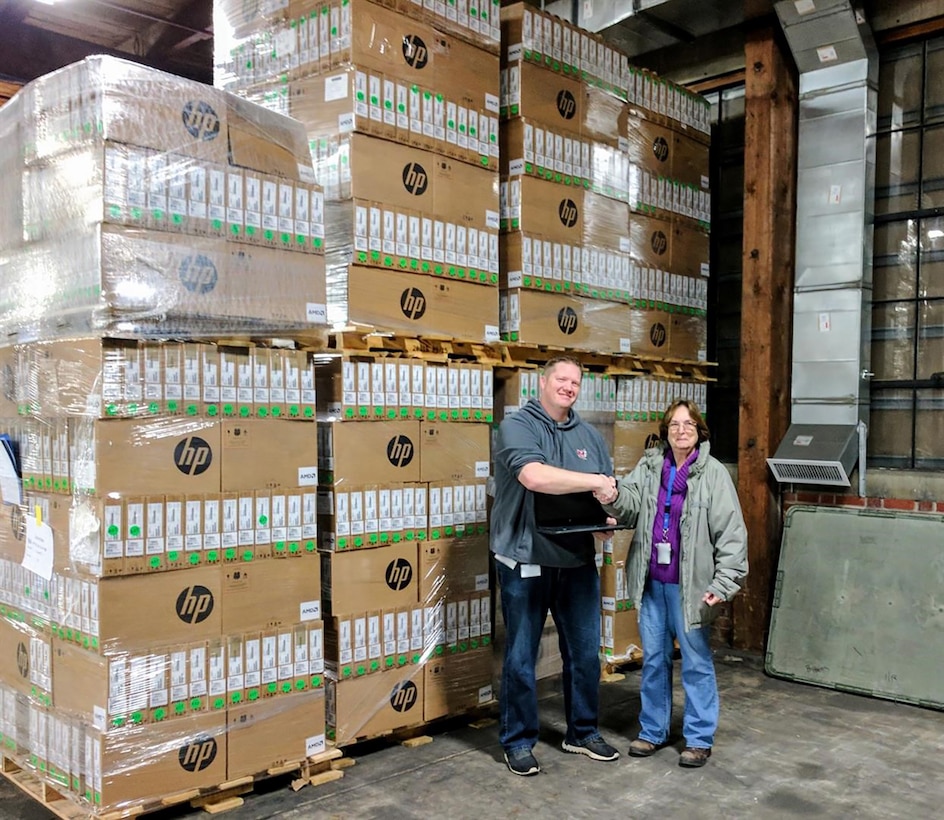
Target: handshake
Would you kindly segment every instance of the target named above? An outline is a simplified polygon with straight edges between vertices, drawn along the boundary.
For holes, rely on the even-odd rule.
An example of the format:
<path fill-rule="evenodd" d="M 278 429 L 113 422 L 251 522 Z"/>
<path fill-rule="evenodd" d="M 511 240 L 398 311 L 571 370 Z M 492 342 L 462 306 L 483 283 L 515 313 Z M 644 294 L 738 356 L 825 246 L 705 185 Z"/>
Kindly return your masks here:
<path fill-rule="evenodd" d="M 615 477 L 601 474 L 598 477 L 600 481 L 597 487 L 593 489 L 593 494 L 597 501 L 603 504 L 612 504 L 616 499 L 618 495 L 617 483 Z"/>

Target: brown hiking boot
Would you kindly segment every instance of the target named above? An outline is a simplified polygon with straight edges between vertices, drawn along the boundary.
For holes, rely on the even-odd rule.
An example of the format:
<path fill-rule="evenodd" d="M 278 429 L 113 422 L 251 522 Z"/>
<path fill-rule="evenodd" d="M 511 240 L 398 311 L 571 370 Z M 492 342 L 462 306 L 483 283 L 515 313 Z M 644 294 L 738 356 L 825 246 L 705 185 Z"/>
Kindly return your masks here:
<path fill-rule="evenodd" d="M 686 747 L 680 755 L 679 766 L 693 768 L 704 766 L 711 754 L 711 748 L 700 748 Z"/>
<path fill-rule="evenodd" d="M 633 757 L 648 757 L 652 755 L 659 749 L 658 745 L 641 738 L 637 738 L 631 742 L 628 753 Z"/>

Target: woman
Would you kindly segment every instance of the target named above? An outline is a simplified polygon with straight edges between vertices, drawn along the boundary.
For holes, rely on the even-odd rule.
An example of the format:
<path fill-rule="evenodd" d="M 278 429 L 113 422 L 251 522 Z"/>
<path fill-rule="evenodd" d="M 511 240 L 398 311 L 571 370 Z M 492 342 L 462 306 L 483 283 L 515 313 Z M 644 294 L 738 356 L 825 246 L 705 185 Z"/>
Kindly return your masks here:
<path fill-rule="evenodd" d="M 639 603 L 639 625 L 643 648 L 641 687 L 640 735 L 630 744 L 629 755 L 647 758 L 667 743 L 671 718 L 674 639 L 679 643 L 685 704 L 683 727 L 685 746 L 678 763 L 684 767 L 702 767 L 710 757 L 718 721 L 719 705 L 710 640 L 710 626 L 722 601 L 728 601 L 741 589 L 747 574 L 746 530 L 734 485 L 725 467 L 709 454 L 709 432 L 695 403 L 678 399 L 668 407 L 660 424 L 661 445 L 647 451 L 633 471 L 613 490 L 596 492 L 596 496 L 619 521 L 636 527 L 627 563 L 628 599 Z"/>

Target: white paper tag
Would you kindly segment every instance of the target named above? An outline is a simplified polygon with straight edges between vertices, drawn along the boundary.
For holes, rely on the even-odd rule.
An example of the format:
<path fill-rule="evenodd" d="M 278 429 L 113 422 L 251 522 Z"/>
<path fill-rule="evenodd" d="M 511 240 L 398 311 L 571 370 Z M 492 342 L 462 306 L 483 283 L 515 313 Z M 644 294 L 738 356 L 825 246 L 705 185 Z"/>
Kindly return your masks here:
<path fill-rule="evenodd" d="M 318 472 L 317 467 L 312 466 L 310 467 L 302 467 L 298 468 L 298 486 L 316 486 L 318 482 Z"/>
<path fill-rule="evenodd" d="M 313 303 L 307 303 L 306 308 L 306 317 L 309 322 L 320 324 L 327 324 L 327 312 L 325 304 Z"/>
<path fill-rule="evenodd" d="M 36 516 L 30 514 L 27 519 L 25 549 L 22 566 L 47 580 L 52 578 L 54 550 L 53 532 L 49 525 L 38 521 Z"/>

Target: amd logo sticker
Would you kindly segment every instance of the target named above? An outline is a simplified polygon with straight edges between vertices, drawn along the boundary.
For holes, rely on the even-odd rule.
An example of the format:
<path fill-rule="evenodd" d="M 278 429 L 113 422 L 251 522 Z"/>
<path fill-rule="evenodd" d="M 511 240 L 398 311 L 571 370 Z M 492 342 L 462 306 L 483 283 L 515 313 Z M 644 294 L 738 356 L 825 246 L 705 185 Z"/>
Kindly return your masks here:
<path fill-rule="evenodd" d="M 197 436 L 190 436 L 181 440 L 174 449 L 174 461 L 179 471 L 190 476 L 202 475 L 212 464 L 212 449 L 207 441 Z"/>
<path fill-rule="evenodd" d="M 650 449 L 658 446 L 661 440 L 658 434 L 654 433 L 650 433 L 647 437 L 644 444 L 644 449 Z"/>
<path fill-rule="evenodd" d="M 574 227 L 579 217 L 579 211 L 575 203 L 568 198 L 560 201 L 558 211 L 559 219 L 564 226 L 568 228 Z"/>
<path fill-rule="evenodd" d="M 418 163 L 412 162 L 404 166 L 402 173 L 402 182 L 407 192 L 415 196 L 421 196 L 426 192 L 428 185 L 428 176 L 423 166 Z"/>
<path fill-rule="evenodd" d="M 216 741 L 211 737 L 204 735 L 195 738 L 188 743 L 180 747 L 178 753 L 178 759 L 181 767 L 190 773 L 197 773 L 209 767 L 214 762 L 218 749 Z"/>
<path fill-rule="evenodd" d="M 184 126 L 190 135 L 201 141 L 211 141 L 219 135 L 220 129 L 220 121 L 216 112 L 208 103 L 201 101 L 190 101 L 182 108 L 182 119 Z"/>
<path fill-rule="evenodd" d="M 653 141 L 652 148 L 653 154 L 659 162 L 664 162 L 668 159 L 669 151 L 669 146 L 667 140 L 663 137 L 659 136 Z"/>
<path fill-rule="evenodd" d="M 213 594 L 207 587 L 200 585 L 193 585 L 182 590 L 177 599 L 175 606 L 177 616 L 184 622 L 191 625 L 203 622 L 212 613 L 214 606 Z"/>
<path fill-rule="evenodd" d="M 410 563 L 407 559 L 401 557 L 390 562 L 387 567 L 385 575 L 385 580 L 388 587 L 395 592 L 401 591 L 409 586 L 412 580 L 413 574 L 413 569 Z"/>
<path fill-rule="evenodd" d="M 651 247 L 654 253 L 658 255 L 663 255 L 667 250 L 668 241 L 664 232 L 660 230 L 653 231 L 651 238 Z"/>
<path fill-rule="evenodd" d="M 650 342 L 656 347 L 661 347 L 666 343 L 667 337 L 667 331 L 665 327 L 662 323 L 656 322 L 650 328 L 649 334 Z"/>
<path fill-rule="evenodd" d="M 396 711 L 401 713 L 409 711 L 417 702 L 418 695 L 418 691 L 416 686 L 413 682 L 408 680 L 397 684 L 392 691 L 390 697 L 390 705 Z"/>
<path fill-rule="evenodd" d="M 16 657 L 16 662 L 18 671 L 21 677 L 25 679 L 29 679 L 30 665 L 29 652 L 25 642 L 21 641 L 17 644 Z"/>
<path fill-rule="evenodd" d="M 202 253 L 185 257 L 180 263 L 179 276 L 181 283 L 188 291 L 202 295 L 209 293 L 214 289 L 218 281 L 218 272 L 212 260 Z"/>
<path fill-rule="evenodd" d="M 413 68 L 419 70 L 425 68 L 428 63 L 429 53 L 425 43 L 418 35 L 407 35 L 403 37 L 402 51 L 405 61 Z"/>
<path fill-rule="evenodd" d="M 388 460 L 392 466 L 399 468 L 407 467 L 412 461 L 414 454 L 414 444 L 408 436 L 404 435 L 399 435 L 390 439 L 388 443 L 386 452 Z"/>
<path fill-rule="evenodd" d="M 572 93 L 565 89 L 558 92 L 556 101 L 558 111 L 562 118 L 566 120 L 570 120 L 575 116 L 577 108 L 577 103 Z"/>
<path fill-rule="evenodd" d="M 419 288 L 412 287 L 406 289 L 401 293 L 400 304 L 401 310 L 406 317 L 411 320 L 418 320 L 425 314 L 427 303 L 425 296 Z"/>
<path fill-rule="evenodd" d="M 579 322 L 577 313 L 572 307 L 564 307 L 559 311 L 557 319 L 559 329 L 566 335 L 571 335 L 576 331 Z"/>

